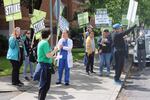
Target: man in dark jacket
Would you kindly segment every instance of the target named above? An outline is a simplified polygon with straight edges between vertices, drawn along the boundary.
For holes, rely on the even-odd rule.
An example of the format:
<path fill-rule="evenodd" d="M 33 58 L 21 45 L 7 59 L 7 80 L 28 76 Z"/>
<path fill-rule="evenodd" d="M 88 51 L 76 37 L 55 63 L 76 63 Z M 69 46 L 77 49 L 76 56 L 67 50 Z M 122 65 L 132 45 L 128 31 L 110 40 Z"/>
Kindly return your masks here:
<path fill-rule="evenodd" d="M 124 36 L 129 34 L 136 26 L 137 25 L 135 25 L 129 29 L 125 31 L 123 31 L 121 30 L 121 26 L 118 22 L 117 24 L 113 25 L 113 29 L 114 28 L 116 32 L 114 37 L 114 41 L 115 55 L 115 62 L 116 60 L 115 67 L 115 77 L 114 78 L 115 82 L 119 83 L 120 85 L 122 83 L 120 79 L 121 74 L 124 63 L 125 53 L 125 42 L 123 38 Z"/>
<path fill-rule="evenodd" d="M 100 67 L 99 65 L 100 69 L 100 76 L 104 75 L 103 74 L 103 66 L 106 65 L 107 69 L 107 76 L 109 76 L 110 72 L 110 64 L 111 52 L 112 40 L 108 29 L 105 29 L 102 34 L 102 36 L 99 41 L 98 43 L 99 49 L 99 53 L 100 63 Z"/>

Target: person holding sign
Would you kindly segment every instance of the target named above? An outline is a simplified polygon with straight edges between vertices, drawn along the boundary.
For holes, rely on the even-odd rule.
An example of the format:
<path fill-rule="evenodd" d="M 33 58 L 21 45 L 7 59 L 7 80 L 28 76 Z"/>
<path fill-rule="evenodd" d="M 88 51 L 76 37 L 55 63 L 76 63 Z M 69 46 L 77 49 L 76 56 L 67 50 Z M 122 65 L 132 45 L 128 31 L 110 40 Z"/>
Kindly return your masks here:
<path fill-rule="evenodd" d="M 39 80 L 39 89 L 38 100 L 45 100 L 46 96 L 47 93 L 50 87 L 51 79 L 51 74 L 52 74 L 50 70 L 51 70 L 52 66 L 52 58 L 55 56 L 53 56 L 54 54 L 57 50 L 57 48 L 54 49 L 54 51 L 52 51 L 51 47 L 48 41 L 49 33 L 49 31 L 47 30 L 43 30 L 42 33 L 42 39 L 38 44 L 37 52 L 38 60 L 37 58 L 38 63 L 36 67 L 36 68 L 35 72 L 33 76 L 33 80 Z"/>
<path fill-rule="evenodd" d="M 62 31 L 62 38 L 59 40 L 58 45 L 57 45 L 60 50 L 59 55 L 63 56 L 58 60 L 59 67 L 58 68 L 58 76 L 59 74 L 58 82 L 56 82 L 57 86 L 59 84 L 61 84 L 63 72 L 64 68 L 65 70 L 65 78 L 64 76 L 65 85 L 68 86 L 70 81 L 70 68 L 73 67 L 73 60 L 72 53 L 71 51 L 73 47 L 73 43 L 72 41 L 68 36 L 69 33 L 66 29 L 63 33 Z"/>
<path fill-rule="evenodd" d="M 21 86 L 24 84 L 19 80 L 19 71 L 22 64 L 23 63 L 24 55 L 26 55 L 25 48 L 24 49 L 24 44 L 20 37 L 21 37 L 20 29 L 21 28 L 17 27 L 15 28 L 13 33 L 9 39 L 9 48 L 7 54 L 7 59 L 9 59 L 11 64 L 12 64 L 12 85 Z"/>
<path fill-rule="evenodd" d="M 114 41 L 115 55 L 115 75 L 114 79 L 116 83 L 122 84 L 122 81 L 120 79 L 121 73 L 124 65 L 125 53 L 125 42 L 123 37 L 126 35 L 127 35 L 137 26 L 135 25 L 129 29 L 125 31 L 122 31 L 121 26 L 119 23 L 117 23 L 113 25 L 113 27 L 115 30 Z"/>
<path fill-rule="evenodd" d="M 93 70 L 94 59 L 95 45 L 94 36 L 94 32 L 93 31 L 91 32 L 90 33 L 86 40 L 86 52 L 87 62 L 86 67 L 86 71 L 88 75 L 90 74 L 89 71 L 92 73 L 95 73 Z"/>

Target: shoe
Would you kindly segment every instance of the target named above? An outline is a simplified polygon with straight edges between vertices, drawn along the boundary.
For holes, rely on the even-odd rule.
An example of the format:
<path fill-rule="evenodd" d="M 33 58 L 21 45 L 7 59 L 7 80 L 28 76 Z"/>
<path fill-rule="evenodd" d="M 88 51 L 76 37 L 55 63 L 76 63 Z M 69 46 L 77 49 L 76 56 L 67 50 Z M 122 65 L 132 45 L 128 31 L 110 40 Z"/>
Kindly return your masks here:
<path fill-rule="evenodd" d="M 124 83 L 120 80 L 115 80 L 115 83 L 121 85 Z"/>
<path fill-rule="evenodd" d="M 33 76 L 29 77 L 32 79 L 33 79 Z"/>
<path fill-rule="evenodd" d="M 18 84 L 23 85 L 24 85 L 24 83 L 20 81 L 19 82 Z"/>
<path fill-rule="evenodd" d="M 65 83 L 65 86 L 69 86 L 70 84 L 69 83 Z"/>
<path fill-rule="evenodd" d="M 110 75 L 110 73 L 107 73 L 106 76 L 109 77 Z"/>
<path fill-rule="evenodd" d="M 56 82 L 57 85 L 62 84 L 61 82 Z"/>
<path fill-rule="evenodd" d="M 12 85 L 16 86 L 21 87 L 22 85 L 18 83 L 12 83 Z"/>
<path fill-rule="evenodd" d="M 97 72 L 91 71 L 91 73 L 95 73 Z"/>
<path fill-rule="evenodd" d="M 27 76 L 23 78 L 26 79 L 24 80 L 30 81 L 30 80 Z"/>

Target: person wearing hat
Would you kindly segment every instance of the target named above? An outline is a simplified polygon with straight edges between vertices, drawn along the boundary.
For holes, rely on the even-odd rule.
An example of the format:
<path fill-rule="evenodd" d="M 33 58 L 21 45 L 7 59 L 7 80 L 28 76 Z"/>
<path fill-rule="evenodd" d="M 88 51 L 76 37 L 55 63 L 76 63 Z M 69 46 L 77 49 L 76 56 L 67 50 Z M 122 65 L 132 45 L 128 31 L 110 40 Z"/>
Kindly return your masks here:
<path fill-rule="evenodd" d="M 127 30 L 126 31 L 122 31 L 121 27 L 122 25 L 118 23 L 116 24 L 114 24 L 113 27 L 115 31 L 114 40 L 113 40 L 115 52 L 115 74 L 114 78 L 115 82 L 121 84 L 122 82 L 120 79 L 121 74 L 123 66 L 124 66 L 125 52 L 125 42 L 123 37 L 126 35 L 127 35 L 137 26 L 135 25 Z"/>
<path fill-rule="evenodd" d="M 43 30 L 42 33 L 42 40 L 38 43 L 37 52 L 37 57 L 38 57 L 37 59 L 38 63 L 36 67 L 35 74 L 34 72 L 33 79 L 34 81 L 37 80 L 39 81 L 39 87 L 38 100 L 45 100 L 46 96 L 47 93 L 50 87 L 51 79 L 51 74 L 52 74 L 50 70 L 52 66 L 52 58 L 54 58 L 53 54 L 54 56 L 54 54 L 57 50 L 57 48 L 56 48 L 52 51 L 51 47 L 48 41 L 49 34 L 49 30 Z"/>
<path fill-rule="evenodd" d="M 58 84 L 62 84 L 63 69 L 64 70 L 65 68 L 64 83 L 67 87 L 70 83 L 70 68 L 73 67 L 73 59 L 71 49 L 72 51 L 73 45 L 73 41 L 69 38 L 68 34 L 69 36 L 69 32 L 68 30 L 64 30 L 62 33 L 62 37 L 58 42 L 57 46 L 60 50 L 61 51 L 57 54 L 61 56 L 62 56 L 62 57 L 58 59 L 58 81 L 56 82 L 57 86 Z"/>

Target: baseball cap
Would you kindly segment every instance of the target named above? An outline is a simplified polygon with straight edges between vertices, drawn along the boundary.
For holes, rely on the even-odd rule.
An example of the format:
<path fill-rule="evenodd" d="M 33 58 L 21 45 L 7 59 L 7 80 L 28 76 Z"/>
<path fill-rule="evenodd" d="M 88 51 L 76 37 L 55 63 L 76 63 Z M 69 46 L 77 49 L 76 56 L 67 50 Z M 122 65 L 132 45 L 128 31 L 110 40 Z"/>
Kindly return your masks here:
<path fill-rule="evenodd" d="M 122 25 L 118 23 L 114 24 L 113 27 L 114 29 L 118 29 L 122 27 Z"/>

